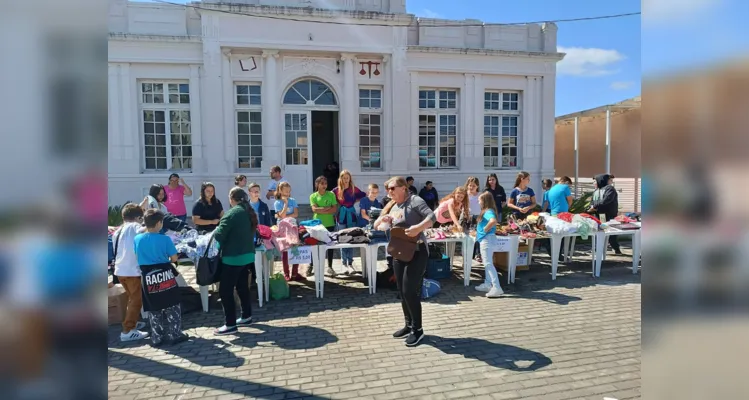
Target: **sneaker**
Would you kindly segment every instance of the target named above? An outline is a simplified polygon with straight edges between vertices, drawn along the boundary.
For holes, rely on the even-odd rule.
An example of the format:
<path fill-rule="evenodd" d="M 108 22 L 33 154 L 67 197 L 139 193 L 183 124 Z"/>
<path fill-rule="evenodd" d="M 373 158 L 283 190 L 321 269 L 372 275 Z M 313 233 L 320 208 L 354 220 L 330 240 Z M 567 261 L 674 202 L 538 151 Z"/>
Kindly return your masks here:
<path fill-rule="evenodd" d="M 287 282 L 291 280 L 291 276 L 286 274 L 284 274 L 284 278 Z"/>
<path fill-rule="evenodd" d="M 142 321 L 137 321 L 135 329 L 137 330 L 141 330 L 145 328 L 146 327 L 146 323 Z"/>
<path fill-rule="evenodd" d="M 312 265 L 308 266 L 305 276 L 313 276 L 314 274 L 314 269 Z"/>
<path fill-rule="evenodd" d="M 497 287 L 492 287 L 485 296 L 488 298 L 497 298 L 504 294 L 503 290 L 501 288 Z"/>
<path fill-rule="evenodd" d="M 615 250 L 614 249 L 615 255 L 619 255 L 619 256 L 623 255 L 623 252 L 619 249 Z"/>
<path fill-rule="evenodd" d="M 392 336 L 395 338 L 402 339 L 407 337 L 411 332 L 411 328 L 412 327 L 406 326 L 401 329 L 395 332 Z"/>
<path fill-rule="evenodd" d="M 305 278 L 298 274 L 294 275 L 292 275 L 291 278 L 292 281 L 301 282 L 306 282 L 306 278 Z"/>
<path fill-rule="evenodd" d="M 412 347 L 418 345 L 420 341 L 424 338 L 424 334 L 423 330 L 420 330 L 416 331 L 412 331 L 408 336 L 405 342 L 406 346 L 408 347 Z"/>
<path fill-rule="evenodd" d="M 353 267 L 352 265 L 348 265 L 345 274 L 348 275 L 354 275 L 356 272 Z"/>
<path fill-rule="evenodd" d="M 227 335 L 234 334 L 238 332 L 238 330 L 236 326 L 228 327 L 225 325 L 221 327 L 214 330 L 214 334 L 217 335 Z"/>
<path fill-rule="evenodd" d="M 327 267 L 326 271 L 326 275 L 330 277 L 335 277 L 337 274 L 333 268 L 331 267 Z"/>
<path fill-rule="evenodd" d="M 236 321 L 236 325 L 239 326 L 247 326 L 251 324 L 252 324 L 253 320 L 252 317 L 250 317 L 245 319 L 241 318 L 237 319 Z"/>
<path fill-rule="evenodd" d="M 491 285 L 487 285 L 486 283 L 482 283 L 481 285 L 475 287 L 475 290 L 482 292 L 488 292 L 492 289 Z"/>
<path fill-rule="evenodd" d="M 120 337 L 120 341 L 122 342 L 135 341 L 147 338 L 150 336 L 150 333 L 137 330 L 138 329 L 134 329 L 129 332 L 125 333 L 121 333 Z"/>

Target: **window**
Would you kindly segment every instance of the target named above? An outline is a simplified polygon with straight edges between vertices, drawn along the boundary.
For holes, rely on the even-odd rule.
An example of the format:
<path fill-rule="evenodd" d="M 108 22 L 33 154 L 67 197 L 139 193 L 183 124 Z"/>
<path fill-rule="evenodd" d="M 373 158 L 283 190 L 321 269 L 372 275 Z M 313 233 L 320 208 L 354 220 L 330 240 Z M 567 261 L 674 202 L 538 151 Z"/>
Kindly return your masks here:
<path fill-rule="evenodd" d="M 382 90 L 378 89 L 360 88 L 359 93 L 359 156 L 362 170 L 378 170 L 382 168 L 381 142 L 382 136 Z"/>
<path fill-rule="evenodd" d="M 484 113 L 484 168 L 518 168 L 518 128 L 521 112 L 519 106 L 519 93 L 513 92 L 485 92 Z"/>
<path fill-rule="evenodd" d="M 161 82 L 141 82 L 140 106 L 144 151 L 145 170 L 153 171 L 168 170 L 178 170 L 189 171 L 192 167 L 192 149 L 189 84 L 185 83 Z"/>
<path fill-rule="evenodd" d="M 262 131 L 261 86 L 258 84 L 235 84 L 235 91 L 236 96 L 235 103 L 237 146 L 237 165 L 238 169 L 260 169 L 262 160 Z"/>
<path fill-rule="evenodd" d="M 283 99 L 283 104 L 288 105 L 337 105 L 336 99 L 334 94 L 326 84 L 318 80 L 311 79 L 307 79 L 297 82 L 288 89 Z"/>
<path fill-rule="evenodd" d="M 458 103 L 457 90 L 430 90 L 419 90 L 419 165 L 421 169 L 442 168 L 458 168 L 457 145 L 457 131 Z"/>

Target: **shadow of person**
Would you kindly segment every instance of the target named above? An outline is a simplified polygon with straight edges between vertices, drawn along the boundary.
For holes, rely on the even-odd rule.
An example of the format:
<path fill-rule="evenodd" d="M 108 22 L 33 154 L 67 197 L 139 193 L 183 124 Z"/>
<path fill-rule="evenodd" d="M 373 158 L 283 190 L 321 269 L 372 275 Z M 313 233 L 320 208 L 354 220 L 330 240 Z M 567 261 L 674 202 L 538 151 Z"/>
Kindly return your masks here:
<path fill-rule="evenodd" d="M 309 326 L 281 327 L 277 327 L 261 324 L 253 324 L 234 335 L 238 337 L 230 342 L 235 345 L 247 347 L 265 346 L 269 345 L 288 350 L 304 350 L 318 348 L 338 341 L 337 337 L 326 330 L 320 328 Z M 260 333 L 247 332 L 251 329 L 261 330 Z"/>
<path fill-rule="evenodd" d="M 552 364 L 552 360 L 540 353 L 510 345 L 493 343 L 483 339 L 471 338 L 444 338 L 437 336 L 426 336 L 424 344 L 431 346 L 441 351 L 446 354 L 455 354 L 481 361 L 493 367 L 506 369 L 514 371 L 535 371 Z"/>
<path fill-rule="evenodd" d="M 559 305 L 567 305 L 571 302 L 583 300 L 579 297 L 575 296 L 571 296 L 559 293 L 551 292 L 529 292 L 525 293 L 521 292 L 519 293 L 507 293 L 502 297 L 507 298 L 521 298 L 525 299 L 538 300 Z"/>
<path fill-rule="evenodd" d="M 187 341 L 173 346 L 163 347 L 164 351 L 169 354 L 180 357 L 200 366 L 218 366 L 236 368 L 244 364 L 244 358 L 237 356 L 229 350 L 230 345 L 223 341 L 218 339 L 209 339 L 195 336 L 191 336 Z"/>

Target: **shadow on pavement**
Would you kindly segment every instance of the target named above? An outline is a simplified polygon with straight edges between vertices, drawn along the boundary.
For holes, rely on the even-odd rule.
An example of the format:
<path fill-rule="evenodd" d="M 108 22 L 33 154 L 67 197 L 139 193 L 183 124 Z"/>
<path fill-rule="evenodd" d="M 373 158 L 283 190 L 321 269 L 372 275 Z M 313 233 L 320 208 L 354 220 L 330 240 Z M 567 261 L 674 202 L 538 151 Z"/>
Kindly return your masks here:
<path fill-rule="evenodd" d="M 488 365 L 499 368 L 515 371 L 535 371 L 552 364 L 552 360 L 540 353 L 510 345 L 493 343 L 483 339 L 471 338 L 445 338 L 431 335 L 427 335 L 422 343 L 436 348 L 446 354 L 454 354 L 484 362 Z"/>
<path fill-rule="evenodd" d="M 271 346 L 275 346 L 287 350 L 304 350 L 318 348 L 338 341 L 337 337 L 326 330 L 320 328 L 309 326 L 281 327 L 276 327 L 257 323 L 243 329 L 235 335 L 237 338 L 231 341 L 232 344 L 245 347 L 256 347 L 260 345 L 265 346 L 267 342 Z M 260 330 L 260 333 L 255 333 L 247 332 L 248 329 L 253 329 Z"/>
<path fill-rule="evenodd" d="M 310 393 L 237 379 L 217 376 L 195 371 L 133 355 L 110 351 L 108 353 L 108 365 L 112 368 L 182 384 L 193 385 L 240 394 L 251 397 L 260 398 L 302 398 L 314 400 L 323 400 L 327 397 L 315 396 Z M 157 397 L 160 395 L 154 392 L 153 397 Z"/>

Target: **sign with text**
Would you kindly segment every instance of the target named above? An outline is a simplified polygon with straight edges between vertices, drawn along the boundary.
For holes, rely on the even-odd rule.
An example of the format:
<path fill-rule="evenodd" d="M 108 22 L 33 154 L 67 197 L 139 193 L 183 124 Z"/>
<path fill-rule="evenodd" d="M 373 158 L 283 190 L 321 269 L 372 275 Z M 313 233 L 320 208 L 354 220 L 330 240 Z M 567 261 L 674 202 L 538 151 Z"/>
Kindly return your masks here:
<path fill-rule="evenodd" d="M 493 252 L 509 252 L 510 250 L 510 246 L 511 242 L 510 238 L 506 237 L 504 237 L 498 236 L 496 242 L 496 247 Z"/>
<path fill-rule="evenodd" d="M 287 251 L 288 255 L 288 264 L 310 264 L 312 260 L 312 251 L 314 250 L 312 246 L 299 246 L 297 247 L 292 247 Z"/>
<path fill-rule="evenodd" d="M 529 256 L 528 252 L 519 252 L 517 256 L 517 261 L 516 265 L 519 266 L 524 266 L 528 265 L 528 256 Z"/>

